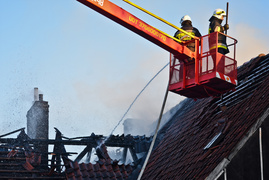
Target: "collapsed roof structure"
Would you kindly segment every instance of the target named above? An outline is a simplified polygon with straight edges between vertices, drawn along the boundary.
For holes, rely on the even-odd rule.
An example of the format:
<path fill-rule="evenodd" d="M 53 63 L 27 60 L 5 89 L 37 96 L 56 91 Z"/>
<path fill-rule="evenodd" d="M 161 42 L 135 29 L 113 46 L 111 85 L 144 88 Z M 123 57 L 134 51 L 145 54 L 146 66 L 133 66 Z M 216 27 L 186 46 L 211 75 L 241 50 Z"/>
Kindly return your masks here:
<path fill-rule="evenodd" d="M 34 102 L 27 114 L 27 135 L 25 132 L 25 127 L 0 136 L 0 179 L 86 179 L 127 179 L 134 170 L 141 160 L 137 155 L 146 153 L 151 143 L 152 137 L 124 135 L 118 136 L 112 135 L 108 137 L 101 135 L 96 135 L 93 133 L 89 136 L 70 138 L 66 137 L 55 127 L 56 134 L 55 139 L 48 139 L 49 125 L 49 107 L 48 102 L 43 100 L 43 94 L 38 94 L 38 89 L 35 87 Z M 116 147 L 118 151 L 118 155 L 121 159 L 111 159 L 106 147 Z M 80 153 L 76 152 L 68 152 L 65 146 L 80 146 L 85 148 Z M 98 159 L 94 163 L 91 159 L 93 152 L 94 148 Z M 19 132 L 18 138 L 9 138 L 6 136 Z M 132 164 L 127 161 L 127 157 L 132 159 Z M 75 159 L 69 156 L 75 156 Z"/>

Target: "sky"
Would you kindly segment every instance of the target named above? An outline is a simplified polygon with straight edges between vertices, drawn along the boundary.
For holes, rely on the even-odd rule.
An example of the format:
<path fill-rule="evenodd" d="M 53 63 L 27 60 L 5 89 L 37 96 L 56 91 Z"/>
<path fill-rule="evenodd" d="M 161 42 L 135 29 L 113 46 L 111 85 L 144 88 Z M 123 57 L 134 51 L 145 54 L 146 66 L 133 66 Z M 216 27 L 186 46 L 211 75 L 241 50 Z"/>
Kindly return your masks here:
<path fill-rule="evenodd" d="M 44 100 L 49 102 L 49 137 L 54 139 L 55 135 L 53 127 L 57 127 L 66 137 L 87 136 L 92 133 L 106 135 L 110 134 L 137 95 L 157 72 L 169 62 L 169 53 L 161 48 L 98 13 L 75 0 L 53 0 L 39 1 L 31 0 L 9 1 L 0 0 L 0 80 L 1 84 L 0 93 L 0 135 L 26 126 L 26 115 L 34 100 L 34 87 L 38 87 L 40 93 L 44 94 Z M 238 40 L 236 57 L 239 66 L 262 53 L 267 54 L 269 49 L 268 21 L 269 17 L 268 11 L 269 1 L 265 0 L 248 1 L 238 0 L 229 2 L 229 29 L 228 34 Z M 192 18 L 193 26 L 199 29 L 202 35 L 206 35 L 208 31 L 209 19 L 212 15 L 214 10 L 218 8 L 226 9 L 227 1 L 203 0 L 184 1 L 172 0 L 132 0 L 132 2 L 155 14 L 173 24 L 180 26 L 179 22 L 182 16 L 188 15 Z M 127 114 L 125 118 L 134 118 L 142 126 L 147 126 L 158 119 L 168 81 L 168 67 L 157 76 L 141 95 Z M 140 11 L 120 0 L 112 0 L 112 2 L 153 26 L 173 36 L 176 30 Z M 165 113 L 185 98 L 169 92 Z M 123 134 L 123 127 L 121 123 L 113 134 Z"/>

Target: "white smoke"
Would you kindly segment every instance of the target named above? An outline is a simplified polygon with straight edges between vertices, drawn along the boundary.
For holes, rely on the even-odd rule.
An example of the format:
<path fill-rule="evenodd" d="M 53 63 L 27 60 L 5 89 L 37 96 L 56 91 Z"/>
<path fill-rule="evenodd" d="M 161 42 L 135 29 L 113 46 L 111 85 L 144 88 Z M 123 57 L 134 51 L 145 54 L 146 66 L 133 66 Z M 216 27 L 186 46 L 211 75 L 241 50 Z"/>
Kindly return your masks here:
<path fill-rule="evenodd" d="M 265 34 L 269 34 L 264 30 L 263 30 L 250 26 L 246 24 L 237 24 L 234 29 L 231 30 L 231 34 L 238 40 L 237 49 L 237 60 L 238 66 L 242 65 L 243 63 L 248 61 L 254 57 L 256 57 L 260 54 L 262 53 L 267 54 L 269 53 L 269 36 Z"/>

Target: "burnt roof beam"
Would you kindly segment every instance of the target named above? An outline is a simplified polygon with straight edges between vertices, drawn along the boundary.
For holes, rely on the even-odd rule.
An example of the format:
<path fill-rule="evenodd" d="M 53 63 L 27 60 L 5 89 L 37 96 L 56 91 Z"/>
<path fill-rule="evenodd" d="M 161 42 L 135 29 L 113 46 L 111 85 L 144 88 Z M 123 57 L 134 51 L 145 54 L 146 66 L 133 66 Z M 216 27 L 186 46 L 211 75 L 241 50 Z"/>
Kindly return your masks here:
<path fill-rule="evenodd" d="M 87 145 L 82 152 L 78 155 L 74 161 L 79 162 L 80 162 L 82 158 L 87 154 L 85 153 L 89 153 L 90 156 L 92 151 L 92 146 L 91 145 Z"/>
<path fill-rule="evenodd" d="M 31 139 L 29 140 L 25 140 L 22 142 L 29 142 L 27 143 L 31 144 L 39 142 L 45 142 L 49 144 L 53 144 L 62 143 L 65 145 L 93 145 L 97 146 L 97 143 L 94 141 L 84 141 L 66 140 L 55 140 L 35 139 Z M 106 142 L 105 145 L 113 147 L 126 147 L 133 146 L 133 144 L 131 143 L 124 142 L 122 143 L 118 142 L 111 143 L 113 142 Z M 9 143 L 20 142 L 16 139 L 12 138 L 0 138 L 0 143 Z"/>
<path fill-rule="evenodd" d="M 22 128 L 17 130 L 16 130 L 5 134 L 0 136 L 0 138 L 5 137 L 3 136 L 8 136 L 8 135 L 16 133 L 16 132 L 24 130 L 26 128 Z"/>

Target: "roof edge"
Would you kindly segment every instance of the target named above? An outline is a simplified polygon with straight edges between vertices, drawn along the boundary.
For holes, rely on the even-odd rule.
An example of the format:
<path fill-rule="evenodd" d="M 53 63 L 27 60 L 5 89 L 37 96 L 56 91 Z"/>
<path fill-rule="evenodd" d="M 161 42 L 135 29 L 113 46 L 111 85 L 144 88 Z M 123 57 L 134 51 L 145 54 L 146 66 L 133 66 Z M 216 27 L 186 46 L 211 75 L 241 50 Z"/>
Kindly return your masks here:
<path fill-rule="evenodd" d="M 219 163 L 216 167 L 209 175 L 205 180 L 214 180 L 218 177 L 223 173 L 223 169 L 230 163 L 230 160 L 226 158 L 225 158 L 220 162 L 222 163 Z"/>
<path fill-rule="evenodd" d="M 205 180 L 213 180 L 221 174 L 223 173 L 223 171 L 231 161 L 233 158 L 241 149 L 250 138 L 258 129 L 269 115 L 269 108 L 267 108 L 267 109 L 257 121 L 250 129 L 247 133 L 242 139 L 235 147 L 233 151 L 232 151 L 228 157 L 229 158 L 224 158 L 209 175 Z"/>

